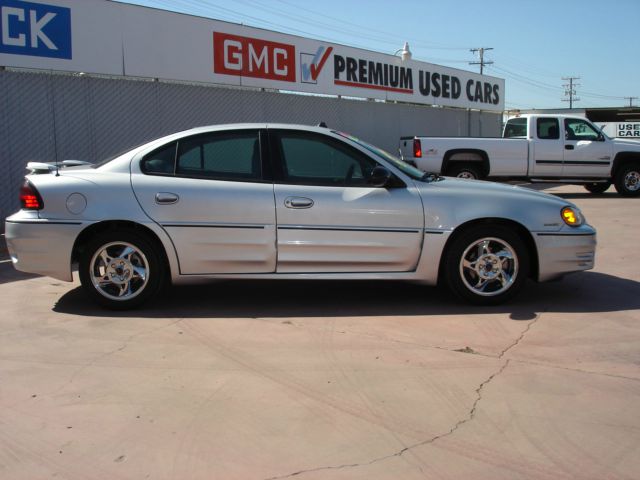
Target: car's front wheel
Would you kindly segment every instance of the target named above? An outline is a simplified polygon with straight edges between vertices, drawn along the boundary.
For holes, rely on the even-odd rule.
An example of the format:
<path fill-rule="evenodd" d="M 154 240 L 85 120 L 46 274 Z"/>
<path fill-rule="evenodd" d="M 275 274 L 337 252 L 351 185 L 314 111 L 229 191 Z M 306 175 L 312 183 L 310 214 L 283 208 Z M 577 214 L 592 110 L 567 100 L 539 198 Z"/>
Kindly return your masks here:
<path fill-rule="evenodd" d="M 615 187 L 618 193 L 623 196 L 634 197 L 640 195 L 640 164 L 629 164 L 620 168 L 615 177 Z"/>
<path fill-rule="evenodd" d="M 511 299 L 523 288 L 529 273 L 529 253 L 520 236 L 513 230 L 501 225 L 490 226 L 473 226 L 457 236 L 446 251 L 443 266 L 444 270 L 443 275 L 448 286 L 455 295 L 471 303 L 482 305 L 495 305 Z"/>
<path fill-rule="evenodd" d="M 161 289 L 165 274 L 162 257 L 153 243 L 147 236 L 131 231 L 102 232 L 90 240 L 81 253 L 79 264 L 79 275 L 83 289 L 96 302 L 108 308 L 122 310 L 137 307 L 151 298 Z"/>

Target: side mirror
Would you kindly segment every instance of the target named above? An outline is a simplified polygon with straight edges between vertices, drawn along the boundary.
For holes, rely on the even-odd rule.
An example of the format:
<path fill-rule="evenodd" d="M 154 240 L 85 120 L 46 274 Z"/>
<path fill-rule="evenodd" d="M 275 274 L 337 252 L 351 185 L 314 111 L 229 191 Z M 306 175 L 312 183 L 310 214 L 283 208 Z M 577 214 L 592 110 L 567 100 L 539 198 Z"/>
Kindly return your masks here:
<path fill-rule="evenodd" d="M 386 168 L 379 165 L 374 167 L 368 179 L 367 183 L 375 187 L 386 187 L 392 177 L 391 172 Z"/>

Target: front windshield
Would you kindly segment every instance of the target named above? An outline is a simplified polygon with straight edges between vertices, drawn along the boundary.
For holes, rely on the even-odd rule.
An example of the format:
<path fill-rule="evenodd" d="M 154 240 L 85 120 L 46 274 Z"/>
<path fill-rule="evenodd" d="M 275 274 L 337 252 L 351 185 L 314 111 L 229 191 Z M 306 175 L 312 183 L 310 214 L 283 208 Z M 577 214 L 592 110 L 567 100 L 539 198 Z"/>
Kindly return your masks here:
<path fill-rule="evenodd" d="M 598 125 L 594 123 L 592 123 L 592 126 L 606 139 L 611 140 L 611 137 L 607 134 L 604 132 L 605 125 Z"/>
<path fill-rule="evenodd" d="M 337 131 L 332 132 L 359 145 L 379 157 L 389 162 L 394 166 L 410 177 L 416 180 L 424 179 L 425 173 L 418 169 L 401 160 L 397 157 L 384 150 L 355 137 L 349 134 Z"/>

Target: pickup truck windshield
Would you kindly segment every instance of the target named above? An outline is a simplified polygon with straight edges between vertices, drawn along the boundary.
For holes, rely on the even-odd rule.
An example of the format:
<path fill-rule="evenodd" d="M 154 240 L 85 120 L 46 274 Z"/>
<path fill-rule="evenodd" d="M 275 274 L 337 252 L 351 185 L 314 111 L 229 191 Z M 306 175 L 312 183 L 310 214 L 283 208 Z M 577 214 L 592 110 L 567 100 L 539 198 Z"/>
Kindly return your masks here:
<path fill-rule="evenodd" d="M 401 160 L 395 156 L 384 150 L 359 139 L 349 134 L 337 131 L 332 132 L 348 140 L 353 142 L 366 149 L 377 156 L 389 162 L 404 173 L 413 179 L 420 180 L 424 177 L 425 173 Z"/>

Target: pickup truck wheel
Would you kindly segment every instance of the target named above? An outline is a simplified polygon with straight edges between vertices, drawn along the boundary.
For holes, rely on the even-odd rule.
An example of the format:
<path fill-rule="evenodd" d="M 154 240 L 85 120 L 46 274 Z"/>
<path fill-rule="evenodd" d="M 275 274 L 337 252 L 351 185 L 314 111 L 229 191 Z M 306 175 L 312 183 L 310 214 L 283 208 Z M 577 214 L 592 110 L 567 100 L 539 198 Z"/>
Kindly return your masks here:
<path fill-rule="evenodd" d="M 154 244 L 145 236 L 132 231 L 123 230 L 102 233 L 91 239 L 82 252 L 79 260 L 79 275 L 83 289 L 92 300 L 110 309 L 123 310 L 136 307 L 148 300 L 160 290 L 164 282 L 164 271 L 162 258 Z"/>
<path fill-rule="evenodd" d="M 606 182 L 602 183 L 589 183 L 584 185 L 584 188 L 591 193 L 595 194 L 599 194 L 603 193 L 611 186 L 611 182 Z"/>
<path fill-rule="evenodd" d="M 617 173 L 615 177 L 615 187 L 618 193 L 623 196 L 632 197 L 640 195 L 640 164 L 631 164 L 622 167 Z"/>
<path fill-rule="evenodd" d="M 519 235 L 509 228 L 499 225 L 477 226 L 466 231 L 456 238 L 447 250 L 444 261 L 444 278 L 451 291 L 460 298 L 471 303 L 481 305 L 494 305 L 502 303 L 512 298 L 523 288 L 529 273 L 529 255 L 526 247 Z"/>
<path fill-rule="evenodd" d="M 480 175 L 479 170 L 475 165 L 465 164 L 458 164 L 460 165 L 453 164 L 448 170 L 448 175 L 453 177 L 471 179 L 480 179 Z"/>

